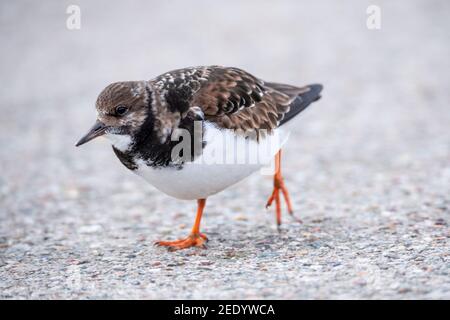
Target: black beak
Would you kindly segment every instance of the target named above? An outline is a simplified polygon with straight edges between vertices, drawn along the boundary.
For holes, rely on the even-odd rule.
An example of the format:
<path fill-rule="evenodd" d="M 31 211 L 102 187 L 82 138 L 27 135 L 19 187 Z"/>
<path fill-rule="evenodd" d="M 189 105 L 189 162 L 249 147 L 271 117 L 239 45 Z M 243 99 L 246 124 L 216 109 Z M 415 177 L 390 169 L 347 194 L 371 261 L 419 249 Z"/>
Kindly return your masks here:
<path fill-rule="evenodd" d="M 107 127 L 105 124 L 97 120 L 94 125 L 85 136 L 84 136 L 79 140 L 75 146 L 77 147 L 88 142 L 93 139 L 100 136 L 105 134 Z"/>

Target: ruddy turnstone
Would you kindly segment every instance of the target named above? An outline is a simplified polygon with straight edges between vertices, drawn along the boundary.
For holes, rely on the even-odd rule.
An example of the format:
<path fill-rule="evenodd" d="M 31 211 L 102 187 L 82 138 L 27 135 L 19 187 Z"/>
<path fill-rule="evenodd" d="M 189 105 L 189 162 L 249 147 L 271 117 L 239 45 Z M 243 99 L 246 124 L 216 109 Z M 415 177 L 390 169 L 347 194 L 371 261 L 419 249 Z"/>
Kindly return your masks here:
<path fill-rule="evenodd" d="M 155 244 L 174 250 L 195 246 L 203 247 L 208 238 L 200 231 L 200 224 L 207 197 L 217 193 L 236 183 L 258 170 L 275 156 L 274 187 L 265 207 L 275 202 L 277 225 L 281 224 L 281 195 L 285 200 L 288 212 L 292 215 L 292 205 L 280 170 L 281 148 L 287 137 L 286 123 L 319 98 L 323 86 L 316 84 L 300 87 L 264 81 L 238 68 L 215 66 L 203 66 L 180 69 L 168 72 L 150 80 L 119 82 L 108 85 L 100 94 L 96 102 L 97 120 L 92 128 L 75 146 L 79 146 L 95 138 L 103 135 L 111 141 L 114 152 L 125 167 L 141 176 L 159 190 L 178 199 L 197 200 L 198 204 L 195 222 L 189 237 L 174 241 L 159 241 Z M 262 150 L 267 151 L 255 161 L 248 161 L 248 157 Z M 279 137 L 278 142 L 267 147 L 266 141 L 275 136 Z M 246 155 L 245 161 L 238 161 L 242 154 Z"/>

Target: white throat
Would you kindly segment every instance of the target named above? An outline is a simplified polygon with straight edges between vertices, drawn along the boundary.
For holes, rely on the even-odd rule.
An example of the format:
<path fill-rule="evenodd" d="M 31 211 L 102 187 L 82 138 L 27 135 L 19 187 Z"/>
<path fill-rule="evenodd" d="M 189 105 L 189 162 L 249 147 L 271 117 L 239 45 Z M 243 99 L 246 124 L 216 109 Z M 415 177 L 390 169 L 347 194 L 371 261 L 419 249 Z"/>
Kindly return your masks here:
<path fill-rule="evenodd" d="M 124 152 L 130 149 L 132 142 L 131 136 L 130 135 L 126 135 L 112 134 L 109 133 L 105 135 L 106 138 L 111 141 L 112 145 L 117 149 L 123 152 Z"/>

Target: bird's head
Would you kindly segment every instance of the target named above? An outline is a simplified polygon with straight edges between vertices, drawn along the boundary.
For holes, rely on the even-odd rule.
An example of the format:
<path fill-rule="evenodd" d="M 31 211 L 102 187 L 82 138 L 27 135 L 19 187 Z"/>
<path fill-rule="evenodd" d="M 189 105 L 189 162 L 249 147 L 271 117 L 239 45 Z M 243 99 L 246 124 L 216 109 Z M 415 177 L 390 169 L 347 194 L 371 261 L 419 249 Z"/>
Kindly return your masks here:
<path fill-rule="evenodd" d="M 117 82 L 109 85 L 101 92 L 96 101 L 97 119 L 94 125 L 85 136 L 80 139 L 76 145 L 79 146 L 97 137 L 105 135 L 114 145 L 120 149 L 125 148 L 130 145 L 132 137 L 135 135 L 147 119 L 151 110 L 149 106 L 151 103 L 151 90 L 147 81 L 129 81 L 127 82 Z"/>

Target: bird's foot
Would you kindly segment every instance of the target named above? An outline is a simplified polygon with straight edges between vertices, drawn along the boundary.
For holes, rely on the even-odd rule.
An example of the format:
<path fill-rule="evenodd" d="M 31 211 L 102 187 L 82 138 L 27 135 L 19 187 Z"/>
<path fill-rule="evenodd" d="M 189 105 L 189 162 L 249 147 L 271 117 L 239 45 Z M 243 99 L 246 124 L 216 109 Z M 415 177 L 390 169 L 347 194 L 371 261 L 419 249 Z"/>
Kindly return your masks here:
<path fill-rule="evenodd" d="M 159 241 L 155 242 L 155 245 L 168 247 L 169 251 L 174 251 L 182 249 L 184 249 L 192 247 L 198 247 L 206 249 L 206 245 L 205 244 L 208 240 L 208 239 L 205 234 L 201 233 L 191 233 L 187 238 L 173 241 Z"/>
<path fill-rule="evenodd" d="M 275 204 L 277 223 L 278 228 L 281 224 L 281 207 L 280 190 L 287 205 L 288 212 L 294 219 L 300 223 L 303 222 L 298 218 L 293 215 L 293 211 L 292 206 L 290 200 L 288 191 L 284 184 L 283 178 L 280 176 L 275 176 L 274 181 L 274 187 L 273 191 L 266 204 L 266 209 L 272 205 L 273 201 L 275 201 Z"/>

